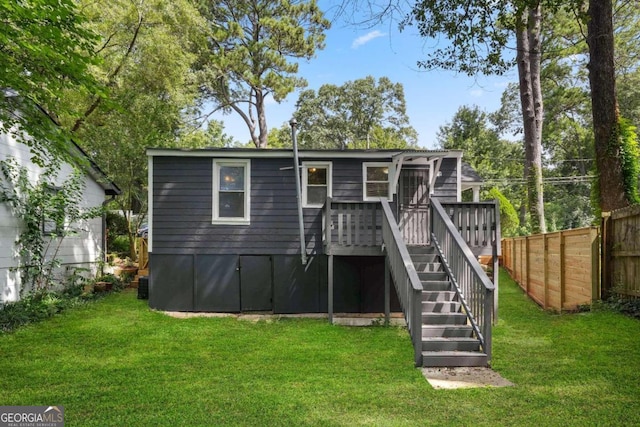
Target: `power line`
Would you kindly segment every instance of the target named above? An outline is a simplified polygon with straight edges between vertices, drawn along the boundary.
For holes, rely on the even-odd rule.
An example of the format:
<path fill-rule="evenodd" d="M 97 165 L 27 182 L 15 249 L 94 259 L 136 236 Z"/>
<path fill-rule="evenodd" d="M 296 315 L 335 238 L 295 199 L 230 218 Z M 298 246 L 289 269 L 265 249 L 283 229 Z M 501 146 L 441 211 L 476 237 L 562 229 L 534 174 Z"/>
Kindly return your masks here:
<path fill-rule="evenodd" d="M 596 175 L 583 175 L 579 176 L 551 177 L 542 178 L 543 184 L 565 184 L 586 183 L 590 183 L 595 176 Z M 525 185 L 527 181 L 523 178 L 505 178 L 503 179 L 490 179 L 483 181 L 483 186 L 487 186 L 500 185 L 504 186 L 515 185 Z"/>

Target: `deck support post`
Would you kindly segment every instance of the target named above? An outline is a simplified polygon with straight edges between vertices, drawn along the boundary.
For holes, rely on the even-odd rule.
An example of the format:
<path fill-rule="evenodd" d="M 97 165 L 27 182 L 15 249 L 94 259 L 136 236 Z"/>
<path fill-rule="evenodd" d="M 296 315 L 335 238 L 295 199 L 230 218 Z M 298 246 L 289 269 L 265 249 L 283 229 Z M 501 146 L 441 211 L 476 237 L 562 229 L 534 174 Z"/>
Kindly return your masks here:
<path fill-rule="evenodd" d="M 389 260 L 385 255 L 384 282 L 384 299 L 385 321 L 385 326 L 389 326 L 390 322 L 390 279 Z"/>
<path fill-rule="evenodd" d="M 329 254 L 328 259 L 328 318 L 330 323 L 333 324 L 334 298 L 334 255 Z"/>

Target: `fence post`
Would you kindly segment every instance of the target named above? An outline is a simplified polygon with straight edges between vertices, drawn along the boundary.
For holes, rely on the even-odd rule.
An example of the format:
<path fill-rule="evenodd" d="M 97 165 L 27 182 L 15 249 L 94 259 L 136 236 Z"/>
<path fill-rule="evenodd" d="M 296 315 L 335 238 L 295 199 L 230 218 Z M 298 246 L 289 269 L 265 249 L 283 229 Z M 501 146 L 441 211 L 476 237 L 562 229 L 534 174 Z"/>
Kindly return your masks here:
<path fill-rule="evenodd" d="M 524 277 L 525 283 L 525 290 L 528 295 L 529 291 L 529 287 L 530 269 L 530 249 L 529 236 L 525 237 L 525 257 L 526 261 L 525 278 Z"/>
<path fill-rule="evenodd" d="M 565 267 L 566 263 L 565 254 L 565 236 L 563 232 L 560 232 L 560 293 L 560 302 L 559 311 L 562 312 L 563 310 L 566 297 L 566 292 Z"/>
<path fill-rule="evenodd" d="M 600 255 L 599 251 L 600 247 L 600 234 L 597 228 L 593 227 L 590 234 L 591 240 L 591 250 L 592 272 L 591 278 L 592 284 L 592 289 L 591 296 L 592 302 L 596 301 L 601 298 L 600 283 L 600 278 L 601 274 L 600 269 Z"/>
<path fill-rule="evenodd" d="M 549 261 L 548 246 L 548 235 L 544 233 L 543 238 L 543 277 L 544 285 L 543 283 L 544 289 L 543 306 L 546 310 L 549 304 L 548 300 L 549 294 L 549 288 L 548 284 L 549 274 L 549 269 L 548 265 Z"/>
<path fill-rule="evenodd" d="M 601 283 L 600 296 L 602 299 L 606 298 L 608 292 L 611 288 L 611 249 L 612 240 L 610 235 L 612 222 L 611 216 L 611 212 L 602 212 L 601 235 L 601 258 L 602 262 L 601 271 Z"/>

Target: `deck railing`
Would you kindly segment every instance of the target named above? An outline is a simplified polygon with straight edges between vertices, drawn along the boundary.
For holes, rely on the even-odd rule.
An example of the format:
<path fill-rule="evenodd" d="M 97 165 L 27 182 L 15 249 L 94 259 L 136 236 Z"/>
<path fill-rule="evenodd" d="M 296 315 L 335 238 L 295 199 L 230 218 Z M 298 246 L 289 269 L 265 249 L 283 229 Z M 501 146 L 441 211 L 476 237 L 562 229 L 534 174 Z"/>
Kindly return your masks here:
<path fill-rule="evenodd" d="M 475 255 L 492 255 L 495 247 L 498 256 L 500 251 L 500 225 L 498 201 L 491 201 L 489 202 L 474 202 L 470 203 L 462 202 L 452 203 L 440 202 L 441 206 L 453 223 L 462 238 L 467 244 Z"/>
<path fill-rule="evenodd" d="M 432 241 L 442 259 L 443 265 L 454 284 L 470 323 L 481 342 L 482 347 L 489 360 L 491 359 L 492 321 L 494 286 L 485 273 L 457 227 L 439 201 L 435 198 L 431 200 Z"/>
<path fill-rule="evenodd" d="M 422 285 L 404 241 L 391 209 L 387 201 L 381 201 L 383 215 L 382 228 L 382 236 L 389 267 L 400 303 L 402 307 L 414 349 L 414 358 L 416 366 L 422 366 Z"/>
<path fill-rule="evenodd" d="M 381 249 L 382 245 L 381 218 L 382 213 L 379 201 L 365 202 L 335 201 L 328 197 L 323 214 L 323 241 L 326 254 L 345 255 L 382 255 Z"/>

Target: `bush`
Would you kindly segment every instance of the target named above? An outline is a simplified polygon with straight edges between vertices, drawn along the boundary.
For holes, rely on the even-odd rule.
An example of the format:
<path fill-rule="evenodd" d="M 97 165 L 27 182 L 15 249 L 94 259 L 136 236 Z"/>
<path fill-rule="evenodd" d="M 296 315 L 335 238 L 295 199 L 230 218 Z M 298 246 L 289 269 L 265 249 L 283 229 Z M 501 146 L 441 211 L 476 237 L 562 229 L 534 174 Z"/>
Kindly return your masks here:
<path fill-rule="evenodd" d="M 21 300 L 14 302 L 6 303 L 0 310 L 0 333 L 5 332 L 11 332 L 19 327 L 45 319 L 91 300 L 99 298 L 100 294 L 88 293 L 83 292 L 84 285 L 89 282 L 85 281 L 74 281 L 61 292 L 56 292 L 44 290 L 36 291 L 23 296 Z M 124 287 L 122 282 L 116 277 L 112 275 L 107 275 L 97 278 L 101 281 L 107 281 L 113 284 L 112 291 L 119 291 Z"/>
<path fill-rule="evenodd" d="M 111 284 L 112 286 L 112 290 L 120 290 L 124 288 L 124 283 L 121 279 L 116 276 L 112 274 L 105 274 L 107 275 L 100 276 L 95 279 L 95 282 L 106 282 Z"/>
<path fill-rule="evenodd" d="M 109 238 L 107 243 L 107 249 L 109 253 L 128 254 L 129 252 L 129 240 L 128 236 L 124 235 L 114 236 Z"/>
<path fill-rule="evenodd" d="M 605 303 L 607 307 L 624 314 L 634 318 L 640 319 L 640 299 L 628 299 L 616 297 L 615 296 L 609 298 Z"/>
<path fill-rule="evenodd" d="M 116 236 L 127 235 L 129 231 L 127 221 L 125 217 L 115 212 L 109 211 L 106 214 L 106 226 L 108 230 L 110 236 Z"/>

